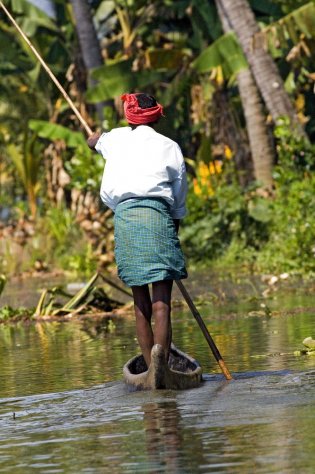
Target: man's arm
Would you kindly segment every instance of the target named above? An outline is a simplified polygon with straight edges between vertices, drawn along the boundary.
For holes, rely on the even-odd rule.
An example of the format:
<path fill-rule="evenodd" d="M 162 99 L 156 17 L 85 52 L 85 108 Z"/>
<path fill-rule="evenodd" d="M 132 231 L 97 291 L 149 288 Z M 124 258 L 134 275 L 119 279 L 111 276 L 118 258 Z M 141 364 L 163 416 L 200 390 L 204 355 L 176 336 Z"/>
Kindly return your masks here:
<path fill-rule="evenodd" d="M 95 150 L 95 146 L 99 139 L 101 135 L 100 133 L 96 132 L 89 136 L 87 140 L 87 145 L 88 143 L 89 148 Z"/>

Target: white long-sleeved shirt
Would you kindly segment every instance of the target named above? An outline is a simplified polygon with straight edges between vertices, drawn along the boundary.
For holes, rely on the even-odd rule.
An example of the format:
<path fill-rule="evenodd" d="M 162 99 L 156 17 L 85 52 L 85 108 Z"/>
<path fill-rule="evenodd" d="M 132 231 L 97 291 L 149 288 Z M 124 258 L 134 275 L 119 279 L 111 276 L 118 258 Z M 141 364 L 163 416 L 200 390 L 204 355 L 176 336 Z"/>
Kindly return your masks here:
<path fill-rule="evenodd" d="M 186 213 L 185 203 L 187 191 L 186 169 L 182 153 L 177 143 L 170 139 L 158 133 L 152 128 L 146 125 L 140 125 L 134 130 L 130 127 L 117 128 L 101 135 L 95 147 L 96 151 L 104 157 L 106 161 L 100 192 L 102 201 L 109 207 L 114 210 L 119 202 L 127 199 L 139 197 L 159 197 L 165 199 L 170 205 L 171 216 L 175 219 L 182 219 Z"/>

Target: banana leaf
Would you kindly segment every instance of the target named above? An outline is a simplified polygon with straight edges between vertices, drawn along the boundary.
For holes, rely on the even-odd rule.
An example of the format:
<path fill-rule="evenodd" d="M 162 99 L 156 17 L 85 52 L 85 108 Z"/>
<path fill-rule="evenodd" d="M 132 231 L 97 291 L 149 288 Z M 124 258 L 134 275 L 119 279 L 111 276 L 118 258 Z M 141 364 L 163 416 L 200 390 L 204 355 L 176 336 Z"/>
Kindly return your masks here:
<path fill-rule="evenodd" d="M 47 121 L 39 120 L 29 120 L 29 128 L 37 133 L 39 137 L 44 138 L 51 140 L 63 140 L 68 147 L 76 147 L 80 145 L 87 148 L 86 142 L 84 137 L 82 133 L 73 131 L 61 125 L 55 124 Z"/>
<path fill-rule="evenodd" d="M 112 99 L 126 92 L 144 88 L 151 84 L 161 80 L 162 76 L 159 72 L 147 70 L 137 72 L 129 71 L 121 74 L 115 69 L 111 71 L 112 75 L 108 70 L 98 85 L 89 89 L 86 94 L 86 98 L 89 103 L 97 103 L 101 101 Z"/>
<path fill-rule="evenodd" d="M 108 78 L 115 78 L 115 79 L 119 76 L 129 75 L 131 73 L 132 65 L 133 60 L 129 59 L 127 60 L 120 60 L 112 62 L 98 68 L 96 68 L 92 71 L 91 76 L 98 81 L 101 81 Z"/>
<path fill-rule="evenodd" d="M 49 16 L 40 9 L 24 0 L 11 0 L 11 8 L 13 12 L 21 14 L 20 23 L 21 28 L 28 37 L 33 37 L 39 27 L 43 27 L 56 32 L 59 30 L 56 25 L 49 17 Z"/>
<path fill-rule="evenodd" d="M 192 66 L 197 72 L 202 73 L 208 72 L 221 65 L 225 77 L 227 78 L 238 73 L 240 70 L 248 68 L 248 64 L 234 33 L 228 33 L 222 36 L 203 51 L 195 60 L 192 64 Z"/>
<path fill-rule="evenodd" d="M 93 276 L 82 289 L 61 308 L 58 312 L 67 312 L 71 311 L 75 309 L 82 303 L 87 299 L 94 287 L 94 284 L 99 276 L 99 274 L 97 273 L 93 275 Z"/>
<path fill-rule="evenodd" d="M 9 155 L 11 159 L 14 164 L 19 176 L 21 179 L 24 185 L 26 185 L 25 166 L 24 168 L 23 159 L 23 155 L 19 148 L 14 144 L 12 143 L 8 144 L 6 148 Z"/>
<path fill-rule="evenodd" d="M 16 70 L 17 71 L 26 71 L 32 69 L 34 65 L 30 58 L 22 55 L 19 52 L 17 43 L 13 40 L 11 35 L 5 33 L 2 29 L 2 22 L 0 22 L 0 42 L 1 46 L 0 53 L 0 66 L 1 72 L 10 65 L 11 72 Z"/>
<path fill-rule="evenodd" d="M 215 40 L 222 34 L 222 30 L 221 23 L 218 18 L 216 6 L 214 2 L 210 2 L 207 0 L 193 0 L 192 3 L 193 9 L 192 18 L 191 18 L 193 25 L 194 32 L 198 35 L 197 31 L 202 32 L 204 37 L 209 37 L 213 40 Z"/>
<path fill-rule="evenodd" d="M 281 48 L 288 48 L 288 38 L 295 44 L 299 42 L 301 34 L 304 34 L 307 39 L 315 38 L 315 2 L 310 2 L 293 11 L 289 14 L 283 17 L 262 30 L 259 34 L 264 35 L 271 43 L 272 41 L 275 30 Z"/>
<path fill-rule="evenodd" d="M 95 86 L 87 90 L 86 97 L 87 101 L 91 103 L 96 103 L 100 101 L 112 99 L 120 95 L 125 92 L 143 88 L 159 80 L 163 77 L 162 74 L 156 71 L 147 70 L 141 71 L 132 71 L 132 60 L 120 60 L 93 70 L 92 77 L 100 82 Z"/>
<path fill-rule="evenodd" d="M 45 307 L 45 300 L 48 293 L 48 289 L 44 289 L 41 294 L 38 302 L 33 315 L 35 317 L 41 316 L 43 314 Z"/>

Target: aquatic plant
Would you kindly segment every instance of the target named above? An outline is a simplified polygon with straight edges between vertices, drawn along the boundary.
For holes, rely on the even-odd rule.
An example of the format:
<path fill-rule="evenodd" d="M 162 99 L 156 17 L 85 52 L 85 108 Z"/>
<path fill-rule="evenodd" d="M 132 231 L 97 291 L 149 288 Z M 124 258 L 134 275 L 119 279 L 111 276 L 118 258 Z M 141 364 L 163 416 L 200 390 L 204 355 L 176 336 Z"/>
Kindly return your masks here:
<path fill-rule="evenodd" d="M 302 342 L 302 344 L 307 348 L 305 349 L 294 351 L 294 355 L 298 356 L 303 355 L 311 355 L 315 356 L 315 340 L 311 337 L 306 337 Z"/>
<path fill-rule="evenodd" d="M 95 286 L 95 284 L 100 275 L 96 272 L 85 285 L 73 296 L 67 294 L 62 288 L 58 287 L 50 289 L 44 289 L 41 294 L 33 315 L 33 318 L 65 316 L 72 317 L 73 315 L 86 314 L 94 314 L 102 312 L 109 312 L 123 304 L 110 298 L 106 293 L 102 287 Z M 58 297 L 67 297 L 68 301 L 61 303 Z"/>
<path fill-rule="evenodd" d="M 17 322 L 23 320 L 28 320 L 32 315 L 34 310 L 32 309 L 28 309 L 23 307 L 17 308 L 12 308 L 12 307 L 8 305 L 6 305 L 1 308 L 0 309 L 0 323 L 9 322 Z"/>

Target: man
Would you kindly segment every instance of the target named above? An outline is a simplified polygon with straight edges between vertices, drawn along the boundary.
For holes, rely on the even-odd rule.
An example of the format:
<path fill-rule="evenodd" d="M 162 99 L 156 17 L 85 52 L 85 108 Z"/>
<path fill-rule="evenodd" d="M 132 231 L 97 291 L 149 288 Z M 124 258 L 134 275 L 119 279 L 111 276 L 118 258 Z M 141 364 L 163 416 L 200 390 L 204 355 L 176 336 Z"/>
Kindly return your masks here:
<path fill-rule="evenodd" d="M 172 337 L 171 320 L 171 296 L 173 280 L 182 279 L 187 277 L 184 259 L 177 234 L 179 221 L 186 213 L 185 203 L 187 190 L 185 163 L 179 146 L 173 141 L 155 131 L 153 127 L 163 114 L 163 107 L 149 94 L 123 94 L 124 112 L 129 126 L 117 128 L 101 135 L 94 134 L 88 138 L 89 148 L 95 148 L 106 160 L 100 195 L 103 202 L 114 211 L 115 243 L 115 255 L 119 276 L 124 283 L 131 287 L 134 300 L 137 336 L 146 364 L 150 366 L 151 350 L 154 344 L 162 345 L 167 360 Z M 152 284 L 152 299 L 149 290 L 149 284 Z M 151 325 L 152 317 L 154 321 L 154 332 Z"/>

